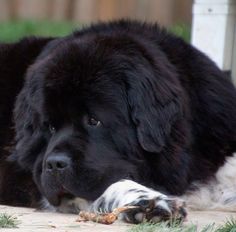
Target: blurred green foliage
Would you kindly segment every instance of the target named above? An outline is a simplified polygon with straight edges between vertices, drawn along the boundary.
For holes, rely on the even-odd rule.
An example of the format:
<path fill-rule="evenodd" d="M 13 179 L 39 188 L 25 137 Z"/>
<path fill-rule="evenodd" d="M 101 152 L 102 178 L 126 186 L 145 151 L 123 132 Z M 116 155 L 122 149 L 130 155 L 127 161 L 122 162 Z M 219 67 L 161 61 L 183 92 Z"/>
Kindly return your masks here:
<path fill-rule="evenodd" d="M 61 22 L 39 21 L 34 21 L 27 20 L 23 21 L 18 21 L 0 22 L 0 41 L 11 42 L 13 42 L 25 36 L 31 36 L 29 35 L 40 36 L 62 36 L 66 35 L 70 33 L 77 28 L 79 28 L 79 24 L 77 27 L 76 24 L 75 24 L 67 22 Z"/>
<path fill-rule="evenodd" d="M 170 33 L 171 32 L 178 36 L 182 37 L 185 41 L 190 42 L 191 30 L 190 26 L 185 24 L 178 24 L 174 26 L 173 25 L 170 29 Z"/>
<path fill-rule="evenodd" d="M 25 21 L 18 21 L 0 22 L 0 41 L 9 42 L 13 42 L 25 36 L 31 36 L 29 35 L 40 36 L 62 36 L 66 35 L 70 33 L 74 30 L 81 28 L 81 24 L 77 23 L 63 22 L 41 21 L 23 20 Z M 190 41 L 190 27 L 181 23 L 170 28 L 170 31 L 179 36 L 183 37 L 186 41 Z"/>

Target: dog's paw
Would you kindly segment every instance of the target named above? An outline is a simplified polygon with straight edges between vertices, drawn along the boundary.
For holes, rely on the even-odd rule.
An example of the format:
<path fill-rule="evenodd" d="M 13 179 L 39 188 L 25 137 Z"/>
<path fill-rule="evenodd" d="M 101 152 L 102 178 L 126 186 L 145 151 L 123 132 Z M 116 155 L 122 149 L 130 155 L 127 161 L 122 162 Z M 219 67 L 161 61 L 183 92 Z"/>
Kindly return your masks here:
<path fill-rule="evenodd" d="M 126 212 L 123 216 L 125 220 L 128 222 L 133 223 L 139 223 L 144 221 L 157 222 L 169 220 L 177 220 L 181 221 L 185 219 L 187 215 L 187 213 L 185 207 L 185 202 L 182 200 L 178 198 L 170 198 L 163 196 L 161 196 L 156 198 L 150 199 L 141 199 L 137 201 L 134 205 L 139 207 Z"/>

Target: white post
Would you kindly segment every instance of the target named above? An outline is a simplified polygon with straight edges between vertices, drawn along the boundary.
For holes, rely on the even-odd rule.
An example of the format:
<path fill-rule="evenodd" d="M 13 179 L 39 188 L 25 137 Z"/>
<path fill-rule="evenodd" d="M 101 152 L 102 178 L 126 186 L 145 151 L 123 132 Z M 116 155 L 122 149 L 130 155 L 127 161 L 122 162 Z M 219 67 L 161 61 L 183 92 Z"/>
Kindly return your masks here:
<path fill-rule="evenodd" d="M 236 87 L 236 27 L 235 25 L 234 40 L 233 54 L 232 59 L 232 73 L 233 81 Z"/>
<path fill-rule="evenodd" d="M 236 31 L 235 27 L 236 23 L 236 0 L 195 0 L 193 8 L 193 16 L 192 39 L 192 44 L 198 48 L 210 57 L 222 70 L 229 71 L 233 74 L 233 79 L 236 84 L 236 50 L 234 53 L 232 48 L 236 49 L 236 44 L 234 47 L 234 43 L 236 43 Z"/>

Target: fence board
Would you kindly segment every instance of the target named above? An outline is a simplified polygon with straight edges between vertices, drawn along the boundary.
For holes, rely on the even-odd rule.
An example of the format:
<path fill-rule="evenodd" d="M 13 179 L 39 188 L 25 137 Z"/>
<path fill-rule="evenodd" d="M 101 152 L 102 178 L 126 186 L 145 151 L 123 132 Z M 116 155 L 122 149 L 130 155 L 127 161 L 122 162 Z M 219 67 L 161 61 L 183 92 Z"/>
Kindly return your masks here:
<path fill-rule="evenodd" d="M 116 7 L 115 2 L 114 0 L 97 0 L 97 6 L 98 16 L 98 20 L 102 20 L 102 21 L 106 20 L 110 20 L 115 18 L 115 12 L 116 10 L 115 5 Z"/>
<path fill-rule="evenodd" d="M 6 20 L 10 18 L 10 7 L 7 0 L 0 0 L 0 19 L 1 21 Z"/>
<path fill-rule="evenodd" d="M 173 19 L 173 21 L 177 23 L 180 22 L 191 22 L 192 14 L 192 10 L 193 0 L 182 0 L 178 1 L 174 1 Z"/>
<path fill-rule="evenodd" d="M 135 19 L 135 13 L 137 5 L 137 3 L 136 5 L 137 0 L 118 0 L 120 1 L 115 1 L 115 6 L 116 10 L 114 14 L 116 19 L 121 18 L 131 18 Z"/>
<path fill-rule="evenodd" d="M 191 14 L 192 0 L 180 0 L 176 1 L 172 0 L 0 0 L 0 20 L 5 20 L 11 18 L 43 19 L 62 20 L 73 20 L 82 23 L 88 23 L 95 22 L 99 20 L 108 20 L 122 18 L 127 18 L 136 19 L 154 22 L 158 22 L 163 25 L 168 26 L 178 22 L 184 22 L 191 23 Z"/>
<path fill-rule="evenodd" d="M 164 25 L 168 25 L 172 24 L 173 20 L 174 2 L 176 1 L 170 0 L 164 0 L 166 1 L 158 0 L 149 0 L 149 4 L 148 5 L 149 7 L 147 11 L 148 13 L 147 20 L 153 22 L 159 21 L 158 22 L 159 24 Z"/>
<path fill-rule="evenodd" d="M 73 20 L 83 23 L 89 23 L 97 20 L 96 1 L 92 0 L 75 0 L 74 10 L 73 13 L 73 17 L 72 15 Z"/>
<path fill-rule="evenodd" d="M 39 0 L 41 1 L 35 0 L 15 0 L 16 8 L 17 8 L 16 15 L 17 18 L 30 19 L 30 18 L 39 19 L 45 19 L 49 18 L 50 14 L 51 4 L 52 4 L 52 0 Z"/>
<path fill-rule="evenodd" d="M 68 20 L 72 17 L 71 16 L 70 14 L 72 1 L 68 0 L 67 1 L 63 0 L 53 0 L 53 8 L 51 14 L 51 19 L 53 20 L 57 20 L 62 21 L 66 19 L 67 20 Z"/>

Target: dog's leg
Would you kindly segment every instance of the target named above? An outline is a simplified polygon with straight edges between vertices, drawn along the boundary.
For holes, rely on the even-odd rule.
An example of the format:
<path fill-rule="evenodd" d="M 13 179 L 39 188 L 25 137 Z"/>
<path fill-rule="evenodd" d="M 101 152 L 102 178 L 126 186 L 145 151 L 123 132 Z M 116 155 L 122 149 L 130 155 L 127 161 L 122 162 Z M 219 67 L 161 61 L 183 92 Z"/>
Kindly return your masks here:
<path fill-rule="evenodd" d="M 181 199 L 169 197 L 157 191 L 155 191 L 130 180 L 122 180 L 113 184 L 93 203 L 91 207 L 91 211 L 96 212 L 110 212 L 116 208 L 128 205 L 139 206 L 138 208 L 128 212 L 122 214 L 122 219 L 132 223 L 139 223 L 145 220 L 152 221 L 157 221 L 166 220 L 172 218 L 182 219 L 186 217 L 186 211 L 184 207 L 184 203 Z"/>

